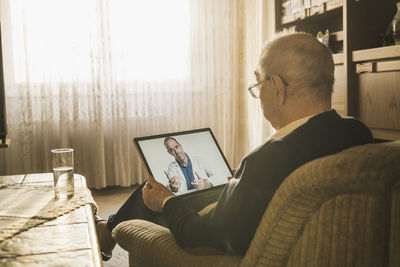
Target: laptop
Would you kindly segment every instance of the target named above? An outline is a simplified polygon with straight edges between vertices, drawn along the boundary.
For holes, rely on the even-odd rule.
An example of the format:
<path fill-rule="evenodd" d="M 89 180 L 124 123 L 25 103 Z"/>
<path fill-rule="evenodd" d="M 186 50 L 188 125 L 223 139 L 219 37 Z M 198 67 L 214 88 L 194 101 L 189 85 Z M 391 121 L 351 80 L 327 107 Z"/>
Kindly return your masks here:
<path fill-rule="evenodd" d="M 192 200 L 193 208 L 200 208 L 211 201 L 215 201 L 221 192 L 223 187 L 228 183 L 228 178 L 233 176 L 232 170 L 227 161 L 215 137 L 210 128 L 204 128 L 187 131 L 175 132 L 135 138 L 133 140 L 140 155 L 149 173 L 160 183 L 164 185 L 168 188 L 178 197 Z"/>

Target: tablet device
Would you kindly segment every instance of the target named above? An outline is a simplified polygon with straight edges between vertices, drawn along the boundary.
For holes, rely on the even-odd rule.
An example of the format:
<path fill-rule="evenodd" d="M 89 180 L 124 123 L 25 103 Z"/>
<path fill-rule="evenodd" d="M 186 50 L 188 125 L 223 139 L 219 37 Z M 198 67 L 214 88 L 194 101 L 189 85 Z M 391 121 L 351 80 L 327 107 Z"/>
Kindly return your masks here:
<path fill-rule="evenodd" d="M 228 183 L 228 177 L 232 177 L 232 171 L 217 141 L 210 128 L 203 128 L 194 130 L 178 132 L 135 138 L 133 140 L 146 167 L 150 174 L 159 182 L 167 187 L 177 196 L 187 196 L 202 192 L 214 190 L 221 190 L 221 187 Z"/>

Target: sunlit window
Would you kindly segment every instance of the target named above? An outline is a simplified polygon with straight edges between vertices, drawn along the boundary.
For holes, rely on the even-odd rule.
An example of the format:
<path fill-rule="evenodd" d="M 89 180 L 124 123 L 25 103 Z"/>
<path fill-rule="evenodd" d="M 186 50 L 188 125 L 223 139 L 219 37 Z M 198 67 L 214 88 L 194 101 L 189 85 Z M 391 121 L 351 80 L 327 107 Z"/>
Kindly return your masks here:
<path fill-rule="evenodd" d="M 114 67 L 121 68 L 120 72 L 126 71 L 129 78 L 135 80 L 153 80 L 178 79 L 186 75 L 189 41 L 189 21 L 187 0 L 145 0 L 134 1 L 128 0 L 112 0 L 110 9 L 111 13 L 111 37 L 112 51 L 124 57 L 121 65 L 118 64 Z"/>
<path fill-rule="evenodd" d="M 13 25 L 27 25 L 13 32 L 15 78 L 17 82 L 54 82 L 74 80 L 79 81 L 91 81 L 105 72 L 116 80 L 140 81 L 177 80 L 185 79 L 189 45 L 189 8 L 186 0 L 114 0 L 110 1 L 82 0 L 16 0 L 11 2 Z"/>

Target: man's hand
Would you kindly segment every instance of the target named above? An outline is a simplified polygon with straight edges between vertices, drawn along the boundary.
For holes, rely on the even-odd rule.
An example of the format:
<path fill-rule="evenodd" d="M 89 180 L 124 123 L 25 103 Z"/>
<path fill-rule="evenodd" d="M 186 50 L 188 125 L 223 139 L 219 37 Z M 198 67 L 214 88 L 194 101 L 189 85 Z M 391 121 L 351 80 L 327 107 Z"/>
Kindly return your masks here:
<path fill-rule="evenodd" d="M 213 185 L 207 180 L 209 179 L 203 179 L 201 176 L 200 177 L 196 171 L 195 174 L 196 176 L 193 182 L 190 183 L 195 187 L 193 188 L 199 189 L 211 187 Z"/>
<path fill-rule="evenodd" d="M 164 199 L 171 196 L 175 195 L 166 187 L 160 183 L 155 180 L 152 176 L 149 176 L 149 177 L 145 185 L 142 190 L 142 195 L 144 203 L 147 207 L 153 211 L 161 212 L 163 207 L 162 207 Z"/>
<path fill-rule="evenodd" d="M 236 171 L 236 169 L 232 169 L 233 175 L 235 175 Z M 231 176 L 226 178 L 228 179 L 226 180 L 230 181 L 233 177 Z"/>
<path fill-rule="evenodd" d="M 165 170 L 164 172 L 168 180 L 170 185 L 171 191 L 175 193 L 178 192 L 179 189 L 181 185 L 181 178 L 179 176 L 175 176 L 171 177 Z"/>

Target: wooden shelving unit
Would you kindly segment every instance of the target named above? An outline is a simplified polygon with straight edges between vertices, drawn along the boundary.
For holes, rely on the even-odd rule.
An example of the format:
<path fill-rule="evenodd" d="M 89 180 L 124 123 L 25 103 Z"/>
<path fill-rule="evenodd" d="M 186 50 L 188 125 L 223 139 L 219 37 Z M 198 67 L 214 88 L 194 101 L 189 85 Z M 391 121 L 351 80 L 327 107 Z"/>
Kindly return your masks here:
<path fill-rule="evenodd" d="M 400 55 L 400 45 L 396 45 L 392 46 L 382 47 L 361 50 L 357 50 L 352 52 L 352 58 L 353 62 L 358 62 L 374 60 L 380 60 L 385 59 L 398 58 Z"/>
<path fill-rule="evenodd" d="M 378 139 L 389 140 L 396 140 L 400 139 L 400 46 L 390 46 L 386 47 L 358 50 L 352 52 L 352 59 L 355 66 L 355 71 L 357 75 L 358 95 L 358 117 L 367 124 L 373 133 L 374 137 Z"/>
<path fill-rule="evenodd" d="M 330 16 L 335 16 L 335 13 L 339 12 L 343 7 L 343 0 L 332 0 L 325 2 L 321 1 L 313 5 L 306 5 L 302 10 L 294 12 L 289 15 L 284 15 L 280 17 L 281 25 L 287 25 L 287 24 L 300 22 L 302 20 L 323 20 Z"/>
<path fill-rule="evenodd" d="M 336 53 L 338 54 L 333 54 L 333 58 L 335 65 L 339 64 L 343 64 L 344 60 L 344 56 L 343 53 Z"/>
<path fill-rule="evenodd" d="M 294 27 L 299 31 L 306 32 L 316 36 L 319 31 L 323 33 L 328 29 L 330 33 L 329 46 L 333 54 L 335 65 L 335 79 L 334 92 L 332 98 L 332 106 L 342 115 L 350 115 L 359 118 L 368 124 L 369 120 L 365 118 L 364 102 L 361 98 L 360 93 L 364 97 L 365 92 L 360 87 L 360 78 L 356 68 L 365 67 L 360 65 L 364 61 L 379 60 L 373 67 L 382 70 L 392 70 L 397 66 L 398 62 L 382 62 L 382 59 L 400 58 L 400 46 L 381 47 L 382 37 L 393 18 L 397 9 L 393 0 L 315 0 L 293 1 L 297 3 L 295 12 L 289 13 L 283 8 L 289 4 L 281 0 L 275 0 L 275 30 L 280 31 L 285 28 Z M 396 135 L 392 133 L 397 124 L 390 122 L 387 135 L 378 134 L 376 138 L 395 139 Z M 396 105 L 400 107 L 400 99 L 396 99 Z M 392 120 L 400 120 L 400 118 L 393 116 Z M 381 102 L 376 104 L 382 105 L 391 104 Z M 299 8 L 299 3 L 305 3 Z M 382 133 L 382 129 L 378 130 Z"/>

